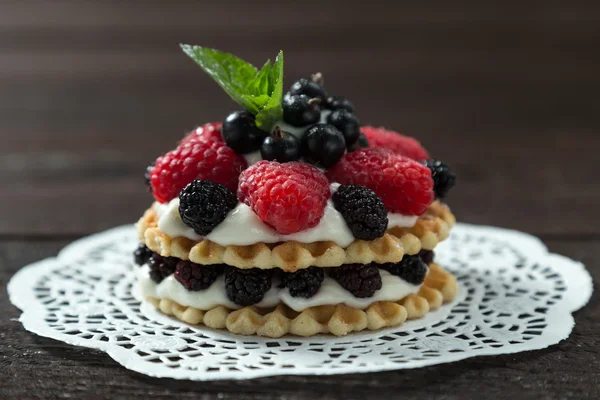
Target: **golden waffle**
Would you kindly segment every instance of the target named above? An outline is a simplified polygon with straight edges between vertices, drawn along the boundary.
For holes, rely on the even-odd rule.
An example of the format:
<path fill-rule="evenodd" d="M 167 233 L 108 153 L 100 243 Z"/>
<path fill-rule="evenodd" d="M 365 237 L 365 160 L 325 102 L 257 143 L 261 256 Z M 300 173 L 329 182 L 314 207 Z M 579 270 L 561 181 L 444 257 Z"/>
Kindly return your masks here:
<path fill-rule="evenodd" d="M 457 293 L 457 283 L 455 277 L 436 264 L 430 264 L 428 274 L 418 293 L 409 295 L 397 302 L 382 301 L 374 303 L 364 310 L 352 308 L 342 304 L 311 307 L 300 312 L 295 311 L 283 304 L 271 309 L 261 309 L 251 306 L 236 310 L 231 310 L 221 305 L 206 311 L 184 306 L 166 298 L 161 299 L 150 297 L 146 299 L 164 314 L 173 316 L 184 322 L 194 325 L 201 324 L 217 329 L 226 329 L 235 334 L 254 335 L 277 338 L 287 334 L 302 336 L 311 336 L 322 333 L 329 333 L 338 336 L 366 329 L 375 330 L 385 327 L 401 325 L 405 320 L 419 318 L 442 305 L 453 300 Z"/>
<path fill-rule="evenodd" d="M 365 264 L 373 262 L 378 263 L 399 262 L 405 254 L 414 255 L 422 249 L 431 250 L 441 241 L 447 238 L 456 219 L 447 206 L 439 202 L 434 202 L 426 213 L 419 218 L 415 226 L 411 228 L 392 228 L 382 237 L 372 241 L 356 240 L 344 249 L 331 241 L 308 243 L 301 243 L 294 241 L 270 244 L 262 243 L 245 246 L 221 246 L 209 240 L 194 241 L 183 237 L 172 238 L 158 229 L 157 214 L 152 206 L 137 223 L 139 240 L 153 251 L 163 256 L 170 256 L 192 261 L 198 264 L 226 264 L 243 269 L 257 267 L 263 269 L 278 268 L 290 272 L 311 266 L 324 267 L 332 267 L 353 263 Z"/>

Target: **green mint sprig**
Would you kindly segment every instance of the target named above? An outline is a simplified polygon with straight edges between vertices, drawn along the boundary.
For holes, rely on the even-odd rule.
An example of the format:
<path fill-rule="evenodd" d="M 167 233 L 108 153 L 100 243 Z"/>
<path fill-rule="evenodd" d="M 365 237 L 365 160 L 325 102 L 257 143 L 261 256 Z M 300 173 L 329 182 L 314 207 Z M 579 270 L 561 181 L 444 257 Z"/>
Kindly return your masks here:
<path fill-rule="evenodd" d="M 232 99 L 256 116 L 256 123 L 258 127 L 266 131 L 270 131 L 277 121 L 281 120 L 283 112 L 282 106 L 283 94 L 283 54 L 281 50 L 272 65 L 269 59 L 260 70 L 249 63 L 231 54 L 212 49 L 199 46 L 181 45 L 182 50 L 191 58 L 225 90 Z"/>

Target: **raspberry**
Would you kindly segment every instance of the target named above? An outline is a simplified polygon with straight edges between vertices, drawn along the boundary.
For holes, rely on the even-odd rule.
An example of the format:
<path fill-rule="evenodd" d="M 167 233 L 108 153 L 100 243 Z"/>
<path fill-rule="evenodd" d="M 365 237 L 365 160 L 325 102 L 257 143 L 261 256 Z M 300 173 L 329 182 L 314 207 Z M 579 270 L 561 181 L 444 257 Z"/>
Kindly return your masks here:
<path fill-rule="evenodd" d="M 175 279 L 190 291 L 198 291 L 206 289 L 212 285 L 217 278 L 223 271 L 225 264 L 207 265 L 200 265 L 190 261 L 182 260 L 176 264 Z"/>
<path fill-rule="evenodd" d="M 456 182 L 456 174 L 452 172 L 448 166 L 444 163 L 438 160 L 431 159 L 426 161 L 426 165 L 431 171 L 432 177 L 434 182 L 434 186 L 435 198 L 443 199 L 454 186 Z"/>
<path fill-rule="evenodd" d="M 210 122 L 212 123 L 207 123 L 197 128 L 186 135 L 180 142 L 180 146 L 191 141 L 198 140 L 196 139 L 207 140 L 205 139 L 220 141 L 218 142 L 223 142 L 221 131 L 222 126 L 221 122 Z"/>
<path fill-rule="evenodd" d="M 225 219 L 230 210 L 236 207 L 237 203 L 237 198 L 231 190 L 220 184 L 208 181 L 195 180 L 184 188 L 179 195 L 180 202 L 179 207 L 179 213 L 183 222 L 192 228 L 198 234 L 203 236 L 207 235 L 218 225 Z"/>
<path fill-rule="evenodd" d="M 426 250 L 422 249 L 418 254 L 418 256 L 422 259 L 424 263 L 428 265 L 434 262 L 435 255 L 434 251 L 430 250 Z"/>
<path fill-rule="evenodd" d="M 411 137 L 405 136 L 390 130 L 368 126 L 361 127 L 361 131 L 367 138 L 371 147 L 382 147 L 387 148 L 398 154 L 417 160 L 425 160 L 429 158 L 429 156 L 427 152 L 417 140 Z"/>
<path fill-rule="evenodd" d="M 165 278 L 174 273 L 179 259 L 174 257 L 163 257 L 156 253 L 153 253 L 148 262 L 150 269 L 150 277 L 154 282 L 159 283 Z"/>
<path fill-rule="evenodd" d="M 283 275 L 280 287 L 284 287 L 288 288 L 291 296 L 294 297 L 298 297 L 309 298 L 316 294 L 320 287 L 324 279 L 324 275 L 323 268 L 311 267 L 305 268 L 292 273 L 286 272 Z"/>
<path fill-rule="evenodd" d="M 327 171 L 327 175 L 330 181 L 345 184 L 360 184 L 374 191 L 382 200 L 389 211 L 409 215 L 422 215 L 427 209 L 434 199 L 433 186 L 433 181 L 430 170 L 422 164 L 409 158 L 393 153 L 389 150 L 380 148 L 363 148 L 347 154 L 332 168 Z"/>
<path fill-rule="evenodd" d="M 372 190 L 360 185 L 341 185 L 332 196 L 332 200 L 336 209 L 341 213 L 348 226 L 352 232 L 355 238 L 363 240 L 373 240 L 383 236 L 387 228 L 388 224 L 387 210 L 381 199 Z"/>
<path fill-rule="evenodd" d="M 341 286 L 353 294 L 356 298 L 365 298 L 373 296 L 376 291 L 382 288 L 382 281 L 377 267 L 373 264 L 347 264 L 340 267 L 330 269 L 330 276 L 336 280 Z"/>
<path fill-rule="evenodd" d="M 233 267 L 227 267 L 225 270 L 225 287 L 228 299 L 241 306 L 249 306 L 260 302 L 263 298 L 266 292 L 270 289 L 272 273 L 270 270 L 263 270 L 258 268 L 246 269 L 240 269 Z"/>
<path fill-rule="evenodd" d="M 380 264 L 379 267 L 386 270 L 392 274 L 397 276 L 409 283 L 416 285 L 422 284 L 427 273 L 428 267 L 419 255 L 405 255 L 399 263 L 388 263 Z"/>
<path fill-rule="evenodd" d="M 140 266 L 146 264 L 152 255 L 153 253 L 146 245 L 142 244 L 140 244 L 133 254 L 134 256 L 134 263 Z"/>
<path fill-rule="evenodd" d="M 162 203 L 167 202 L 178 196 L 181 190 L 188 184 L 194 180 L 207 180 L 222 184 L 234 192 L 237 187 L 239 174 L 248 165 L 243 157 L 234 153 L 234 151 L 222 142 L 211 140 L 198 139 L 182 144 L 176 149 L 157 159 L 156 164 L 151 173 L 151 182 L 155 199 Z"/>
<path fill-rule="evenodd" d="M 281 164 L 277 162 L 262 160 L 242 172 L 238 192 L 238 197 L 241 201 L 250 206 L 260 219 L 281 234 L 292 234 L 316 226 L 322 217 L 327 201 L 330 196 L 329 184 L 324 174 L 311 165 L 299 162 L 292 162 Z"/>

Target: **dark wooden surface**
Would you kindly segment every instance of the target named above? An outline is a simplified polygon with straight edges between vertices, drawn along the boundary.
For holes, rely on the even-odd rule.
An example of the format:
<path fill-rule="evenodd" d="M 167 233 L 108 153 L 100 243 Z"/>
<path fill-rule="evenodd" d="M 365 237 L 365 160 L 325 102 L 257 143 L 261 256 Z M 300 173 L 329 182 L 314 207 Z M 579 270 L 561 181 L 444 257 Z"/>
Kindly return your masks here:
<path fill-rule="evenodd" d="M 141 182 L 144 167 L 192 127 L 209 120 L 221 119 L 233 105 L 214 83 L 180 53 L 176 43 L 187 42 L 225 49 L 259 64 L 282 48 L 286 52 L 286 82 L 320 69 L 325 75 L 329 89 L 354 99 L 362 122 L 389 126 L 419 137 L 433 154 L 454 166 L 461 180 L 450 201 L 460 221 L 509 227 L 539 235 L 551 250 L 585 262 L 596 282 L 600 279 L 600 179 L 597 165 L 600 148 L 600 73 L 600 8 L 597 2 L 563 1 L 496 3 L 467 2 L 349 1 L 332 6 L 318 2 L 168 2 L 81 1 L 0 2 L 0 286 L 4 287 L 12 275 L 24 264 L 53 255 L 70 240 L 117 225 L 133 222 L 151 201 Z M 240 382 L 195 383 L 153 379 L 125 370 L 101 352 L 73 347 L 26 332 L 17 321 L 19 311 L 9 304 L 5 290 L 0 290 L 0 398 L 150 398 L 254 399 L 477 398 L 595 398 L 600 392 L 600 300 L 596 294 L 588 306 L 575 314 L 576 326 L 570 338 L 549 349 L 517 355 L 486 357 L 410 371 L 326 377 L 279 377 Z"/>

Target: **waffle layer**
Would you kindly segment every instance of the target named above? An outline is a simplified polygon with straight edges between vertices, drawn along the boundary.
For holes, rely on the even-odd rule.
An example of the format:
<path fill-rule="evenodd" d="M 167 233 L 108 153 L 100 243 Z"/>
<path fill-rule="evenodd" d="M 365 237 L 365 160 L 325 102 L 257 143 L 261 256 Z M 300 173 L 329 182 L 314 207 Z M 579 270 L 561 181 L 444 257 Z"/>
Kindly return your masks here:
<path fill-rule="evenodd" d="M 382 301 L 374 303 L 364 310 L 353 308 L 340 304 L 311 307 L 300 312 L 295 311 L 282 303 L 271 309 L 262 309 L 252 306 L 236 310 L 231 310 L 223 306 L 218 306 L 209 310 L 204 310 L 183 306 L 167 298 L 160 299 L 151 297 L 146 299 L 164 314 L 173 316 L 182 321 L 194 325 L 203 324 L 211 328 L 226 329 L 235 334 L 254 335 L 277 338 L 287 334 L 302 336 L 312 336 L 318 334 L 332 334 L 338 336 L 367 329 L 374 330 L 386 327 L 401 325 L 404 321 L 422 317 L 430 311 L 437 309 L 443 304 L 452 301 L 457 293 L 457 283 L 455 277 L 436 264 L 430 264 L 428 274 L 418 293 L 409 295 L 397 302 Z"/>
<path fill-rule="evenodd" d="M 372 241 L 355 240 L 345 249 L 330 241 L 303 243 L 293 241 L 269 244 L 261 243 L 245 246 L 222 246 L 209 240 L 194 241 L 184 237 L 170 237 L 158 229 L 158 217 L 153 207 L 147 210 L 137 224 L 137 230 L 140 241 L 153 251 L 163 256 L 170 256 L 200 264 L 225 264 L 244 269 L 257 267 L 262 269 L 279 268 L 290 273 L 310 266 L 325 267 L 335 267 L 345 264 L 357 263 L 361 264 L 394 262 L 399 262 L 405 254 L 414 255 L 422 249 L 431 250 L 440 242 L 448 237 L 455 220 L 454 216 L 446 205 L 436 201 L 432 204 L 427 212 L 417 220 L 415 226 L 408 228 L 392 228 L 382 237 Z"/>

